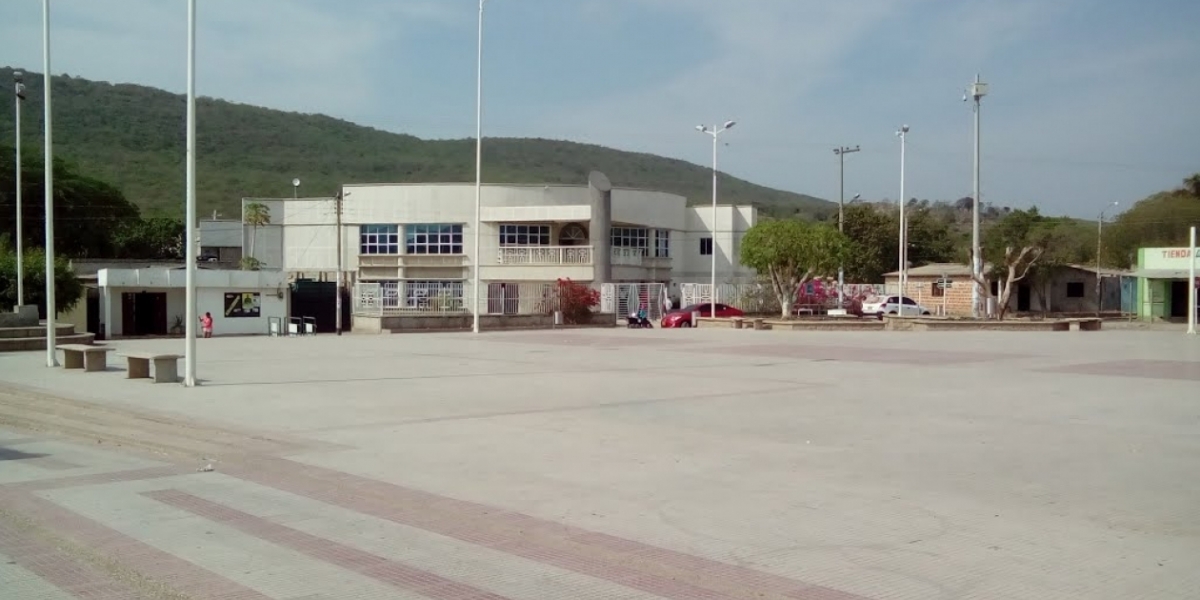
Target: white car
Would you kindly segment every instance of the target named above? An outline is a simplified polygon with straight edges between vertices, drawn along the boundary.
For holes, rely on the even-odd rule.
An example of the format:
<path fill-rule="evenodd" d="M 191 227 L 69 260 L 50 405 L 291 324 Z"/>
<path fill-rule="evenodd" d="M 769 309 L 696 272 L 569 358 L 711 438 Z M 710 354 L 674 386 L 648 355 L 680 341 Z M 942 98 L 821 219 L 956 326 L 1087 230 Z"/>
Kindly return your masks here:
<path fill-rule="evenodd" d="M 886 315 L 917 316 L 927 316 L 933 314 L 930 309 L 922 306 L 910 298 L 894 296 L 874 296 L 866 299 L 862 305 L 862 311 L 864 315 L 875 315 L 879 317 Z"/>

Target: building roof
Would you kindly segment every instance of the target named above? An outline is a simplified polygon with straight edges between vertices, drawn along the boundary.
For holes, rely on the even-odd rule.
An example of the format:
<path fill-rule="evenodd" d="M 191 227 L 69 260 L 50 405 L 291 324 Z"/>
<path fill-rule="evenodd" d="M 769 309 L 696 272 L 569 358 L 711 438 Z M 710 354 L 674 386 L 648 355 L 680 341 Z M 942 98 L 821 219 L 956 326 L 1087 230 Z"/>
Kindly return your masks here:
<path fill-rule="evenodd" d="M 951 277 L 970 277 L 972 272 L 970 265 L 958 263 L 932 263 L 923 266 L 908 268 L 907 273 L 908 277 L 940 277 L 944 275 Z M 898 277 L 899 271 L 884 273 L 884 277 Z"/>
<path fill-rule="evenodd" d="M 1071 264 L 1065 266 L 1069 268 L 1093 274 L 1099 273 L 1100 277 L 1115 277 L 1128 276 L 1133 275 L 1131 271 L 1120 269 L 1102 267 L 1098 269 L 1095 265 L 1089 265 Z"/>

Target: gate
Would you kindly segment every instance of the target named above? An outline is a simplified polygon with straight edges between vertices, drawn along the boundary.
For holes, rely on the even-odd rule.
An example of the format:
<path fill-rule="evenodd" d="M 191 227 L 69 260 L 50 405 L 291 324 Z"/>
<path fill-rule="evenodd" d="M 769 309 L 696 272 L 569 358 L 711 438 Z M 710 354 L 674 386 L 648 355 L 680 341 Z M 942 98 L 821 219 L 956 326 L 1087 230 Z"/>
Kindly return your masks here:
<path fill-rule="evenodd" d="M 661 283 L 607 283 L 601 285 L 601 312 L 615 314 L 617 319 L 624 319 L 641 307 L 646 307 L 648 320 L 656 321 L 661 320 L 664 313 L 664 304 L 667 298 L 666 285 Z"/>

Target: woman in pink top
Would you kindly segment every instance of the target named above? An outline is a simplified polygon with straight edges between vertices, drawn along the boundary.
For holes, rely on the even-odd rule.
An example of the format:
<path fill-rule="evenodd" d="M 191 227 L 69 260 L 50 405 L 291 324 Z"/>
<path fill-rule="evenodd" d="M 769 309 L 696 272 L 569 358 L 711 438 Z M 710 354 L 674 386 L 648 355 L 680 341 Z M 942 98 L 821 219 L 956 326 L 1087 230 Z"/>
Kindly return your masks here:
<path fill-rule="evenodd" d="M 202 327 L 204 338 L 211 338 L 213 331 L 213 319 L 210 312 L 206 312 L 204 316 L 200 320 Z"/>

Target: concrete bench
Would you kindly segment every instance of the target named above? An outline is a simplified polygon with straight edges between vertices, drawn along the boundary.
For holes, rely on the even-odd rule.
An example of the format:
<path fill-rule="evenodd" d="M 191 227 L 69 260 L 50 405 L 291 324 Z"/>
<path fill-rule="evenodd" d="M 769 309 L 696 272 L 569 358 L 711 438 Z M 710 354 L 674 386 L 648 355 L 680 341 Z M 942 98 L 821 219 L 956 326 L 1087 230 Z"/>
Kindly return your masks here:
<path fill-rule="evenodd" d="M 174 354 L 138 353 L 124 353 L 119 355 L 127 359 L 128 363 L 127 379 L 153 379 L 154 383 L 178 383 L 178 360 L 183 356 Z M 153 364 L 153 377 L 151 373 L 151 364 Z"/>
<path fill-rule="evenodd" d="M 57 347 L 64 352 L 64 369 L 82 369 L 86 372 L 97 372 L 107 370 L 107 353 L 113 350 L 111 347 L 79 344 L 65 344 Z"/>
<path fill-rule="evenodd" d="M 1070 327 L 1079 331 L 1098 331 L 1102 330 L 1102 319 L 1098 318 L 1073 318 L 1065 320 L 1069 323 Z"/>

